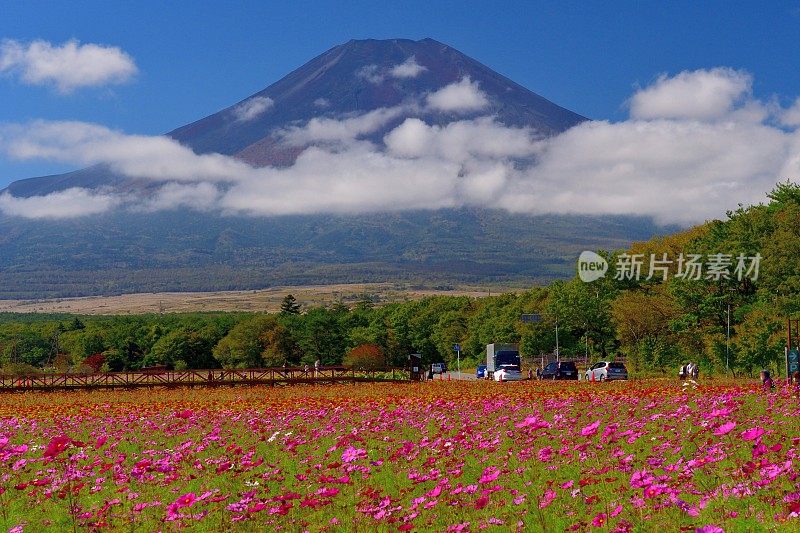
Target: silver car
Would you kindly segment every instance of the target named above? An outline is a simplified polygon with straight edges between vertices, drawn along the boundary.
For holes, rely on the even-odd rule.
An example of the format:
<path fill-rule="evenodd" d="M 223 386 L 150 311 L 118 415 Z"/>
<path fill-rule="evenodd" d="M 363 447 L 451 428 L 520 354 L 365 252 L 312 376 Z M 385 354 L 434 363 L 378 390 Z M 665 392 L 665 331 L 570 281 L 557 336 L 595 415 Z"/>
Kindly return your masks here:
<path fill-rule="evenodd" d="M 586 373 L 586 381 L 627 380 L 628 378 L 628 372 L 624 364 L 620 362 L 602 361 L 595 364 L 588 369 Z"/>
<path fill-rule="evenodd" d="M 494 372 L 494 376 L 495 381 L 518 381 L 523 379 L 521 371 L 514 365 L 501 365 L 499 369 Z"/>

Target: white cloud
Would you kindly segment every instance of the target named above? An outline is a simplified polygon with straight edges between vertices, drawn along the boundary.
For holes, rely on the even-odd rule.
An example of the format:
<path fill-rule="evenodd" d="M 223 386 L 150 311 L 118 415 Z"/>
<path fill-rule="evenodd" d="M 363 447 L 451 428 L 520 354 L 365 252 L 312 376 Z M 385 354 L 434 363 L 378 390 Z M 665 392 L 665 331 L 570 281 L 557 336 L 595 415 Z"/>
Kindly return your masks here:
<path fill-rule="evenodd" d="M 752 77 L 748 73 L 727 68 L 717 68 L 709 70 L 686 71 L 672 77 L 661 75 L 654 85 L 636 93 L 630 101 L 631 117 L 639 119 L 686 119 L 709 120 L 727 116 L 737 103 L 750 94 L 752 85 Z"/>
<path fill-rule="evenodd" d="M 247 122 L 255 119 L 270 109 L 274 106 L 274 101 L 268 97 L 257 96 L 246 100 L 238 105 L 232 111 L 237 122 Z"/>
<path fill-rule="evenodd" d="M 59 122 L 35 121 L 29 124 L 0 127 L 0 149 L 14 159 L 43 159 L 83 165 L 106 164 L 115 171 L 127 176 L 165 180 L 194 181 L 228 181 L 242 178 L 253 171 L 251 167 L 235 159 L 217 154 L 198 154 L 174 140 L 164 136 L 127 135 L 96 124 L 69 121 Z"/>
<path fill-rule="evenodd" d="M 410 117 L 386 134 L 382 143 L 359 140 L 363 136 L 380 130 L 399 117 L 423 111 L 410 105 L 378 109 L 362 115 L 319 119 L 277 133 L 278 138 L 289 145 L 306 147 L 292 166 L 280 168 L 255 168 L 233 158 L 215 154 L 196 154 L 170 138 L 128 135 L 96 125 L 73 122 L 42 122 L 0 127 L 0 150 L 14 157 L 55 159 L 79 164 L 105 163 L 120 174 L 172 182 L 162 186 L 148 200 L 122 199 L 111 192 L 63 191 L 64 195 L 18 199 L 5 194 L 0 201 L 2 212 L 27 216 L 66 216 L 82 214 L 99 198 L 98 212 L 116 205 L 131 209 L 162 209 L 189 208 L 256 215 L 333 212 L 350 213 L 488 205 L 523 213 L 627 214 L 653 216 L 660 222 L 689 224 L 720 216 L 740 203 L 759 203 L 778 181 L 800 178 L 800 134 L 791 118 L 797 104 L 786 110 L 757 100 L 748 91 L 728 91 L 729 98 L 708 100 L 711 111 L 701 111 L 693 100 L 686 103 L 685 113 L 676 108 L 668 112 L 639 95 L 659 92 L 645 87 L 631 99 L 648 104 L 650 113 L 668 118 L 632 118 L 619 122 L 586 122 L 552 138 L 540 139 L 529 129 L 504 126 L 488 115 L 436 126 Z M 676 75 L 680 80 L 700 79 L 723 69 Z M 680 87 L 663 77 L 653 87 Z M 784 126 L 776 126 L 774 117 L 782 118 Z M 468 80 L 460 85 L 478 88 Z"/>
<path fill-rule="evenodd" d="M 124 200 L 121 196 L 109 193 L 94 191 L 82 188 L 72 188 L 52 193 L 46 195 L 23 198 L 14 197 L 7 192 L 0 194 L 0 211 L 6 215 L 32 219 L 60 219 L 102 214 L 119 205 Z"/>
<path fill-rule="evenodd" d="M 401 106 L 397 106 L 389 108 L 379 108 L 364 114 L 340 119 L 328 118 L 313 118 L 302 126 L 295 126 L 275 133 L 284 143 L 295 146 L 304 146 L 309 144 L 321 142 L 326 143 L 345 143 L 354 140 L 359 137 L 376 131 L 401 114 L 405 108 Z"/>
<path fill-rule="evenodd" d="M 414 78 L 428 69 L 424 66 L 417 63 L 415 56 L 411 56 L 404 62 L 389 69 L 389 75 L 395 78 L 403 79 L 404 78 Z"/>
<path fill-rule="evenodd" d="M 776 128 L 756 123 L 708 123 L 661 120 L 657 121 L 595 122 L 584 123 L 556 137 L 539 142 L 538 164 L 520 175 L 499 203 L 512 211 L 570 213 L 652 215 L 660 222 L 694 223 L 723 215 L 726 209 L 735 208 L 737 203 L 758 203 L 780 178 L 780 169 L 791 153 L 790 144 L 792 136 Z"/>
<path fill-rule="evenodd" d="M 205 182 L 197 183 L 172 183 L 166 184 L 158 189 L 153 196 L 147 199 L 141 207 L 145 210 L 150 211 L 173 210 L 181 207 L 205 211 L 216 208 L 221 195 L 219 189 L 213 184 Z"/>
<path fill-rule="evenodd" d="M 40 40 L 26 43 L 8 39 L 0 42 L 0 72 L 16 73 L 24 83 L 32 85 L 54 85 L 61 93 L 67 93 L 77 88 L 125 83 L 139 71 L 132 58 L 118 47 L 106 46 L 94 44 L 81 44 L 76 40 L 70 40 L 59 46 Z"/>
<path fill-rule="evenodd" d="M 330 106 L 330 102 L 328 99 L 324 98 L 317 98 L 313 103 L 314 106 L 321 109 L 324 109 Z"/>
<path fill-rule="evenodd" d="M 427 101 L 428 107 L 434 110 L 448 112 L 462 112 L 477 111 L 483 109 L 488 106 L 489 102 L 485 93 L 479 89 L 478 83 L 471 81 L 469 77 L 464 77 L 458 82 L 452 83 L 427 96 Z"/>
<path fill-rule="evenodd" d="M 356 77 L 377 85 L 382 83 L 388 78 L 403 79 L 414 78 L 428 69 L 426 67 L 417 63 L 415 56 L 411 56 L 402 63 L 394 65 L 390 67 L 381 67 L 374 64 L 363 66 L 356 71 Z"/>
<path fill-rule="evenodd" d="M 445 126 L 432 126 L 416 118 L 407 119 L 385 137 L 384 141 L 390 153 L 403 157 L 416 157 L 429 156 L 442 158 L 451 161 L 465 161 L 472 157 L 483 159 L 525 158 L 534 155 L 534 150 L 529 129 L 506 127 L 489 117 L 483 117 L 473 120 L 464 120 L 450 123 Z"/>
<path fill-rule="evenodd" d="M 259 215 L 271 215 L 330 212 L 337 213 L 351 213 L 393 211 L 408 209 L 433 209 L 457 205 L 456 197 L 459 165 L 437 159 L 413 160 L 395 158 L 368 148 L 362 143 L 349 150 L 337 153 L 313 147 L 303 152 L 294 165 L 286 169 L 261 169 L 260 175 L 234 185 L 221 201 L 221 207 L 230 211 Z"/>
<path fill-rule="evenodd" d="M 800 98 L 797 98 L 794 103 L 791 107 L 787 109 L 782 111 L 779 115 L 780 122 L 784 125 L 790 127 L 800 127 Z"/>
<path fill-rule="evenodd" d="M 356 77 L 363 79 L 371 83 L 375 84 L 379 84 L 383 82 L 386 76 L 384 72 L 377 65 L 371 64 L 373 65 L 367 65 L 358 69 L 356 72 Z"/>

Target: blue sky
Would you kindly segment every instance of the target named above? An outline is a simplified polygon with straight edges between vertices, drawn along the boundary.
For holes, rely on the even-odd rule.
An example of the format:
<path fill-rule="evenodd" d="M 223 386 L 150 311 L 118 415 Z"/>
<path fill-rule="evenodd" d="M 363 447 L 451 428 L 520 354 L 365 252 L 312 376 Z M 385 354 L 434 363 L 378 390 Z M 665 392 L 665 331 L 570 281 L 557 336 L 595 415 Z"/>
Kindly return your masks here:
<path fill-rule="evenodd" d="M 58 45 L 72 39 L 117 47 L 130 56 L 139 72 L 125 83 L 60 92 L 51 86 L 29 85 L 13 73 L 0 74 L 0 124 L 14 124 L 37 120 L 74 120 L 99 124 L 131 134 L 157 135 L 212 113 L 258 91 L 329 48 L 353 38 L 434 38 L 450 45 L 560 105 L 594 119 L 623 120 L 629 115 L 626 102 L 638 88 L 652 84 L 660 74 L 722 66 L 750 72 L 754 97 L 764 100 L 776 99 L 786 107 L 800 94 L 800 77 L 796 49 L 800 36 L 800 2 L 507 2 L 439 2 L 428 0 L 383 5 L 377 2 L 80 2 L 0 1 L 0 38 L 25 43 L 39 39 Z M 69 170 L 76 165 L 38 161 L 19 162 L 0 154 L 0 187 L 16 179 Z"/>

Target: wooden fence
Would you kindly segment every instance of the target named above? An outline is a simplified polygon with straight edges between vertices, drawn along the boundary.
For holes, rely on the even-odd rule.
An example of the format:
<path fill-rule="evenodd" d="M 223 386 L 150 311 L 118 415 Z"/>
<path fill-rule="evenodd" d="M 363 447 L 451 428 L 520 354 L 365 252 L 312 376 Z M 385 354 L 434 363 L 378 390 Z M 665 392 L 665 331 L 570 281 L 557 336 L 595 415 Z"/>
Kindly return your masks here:
<path fill-rule="evenodd" d="M 300 367 L 248 369 L 220 369 L 198 370 L 105 372 L 86 374 L 58 373 L 21 376 L 0 375 L 0 392 L 43 390 L 64 390 L 163 387 L 169 387 L 259 385 L 321 384 L 367 382 L 409 381 L 409 371 L 404 369 L 357 370 L 339 366 L 327 366 L 317 370 Z"/>

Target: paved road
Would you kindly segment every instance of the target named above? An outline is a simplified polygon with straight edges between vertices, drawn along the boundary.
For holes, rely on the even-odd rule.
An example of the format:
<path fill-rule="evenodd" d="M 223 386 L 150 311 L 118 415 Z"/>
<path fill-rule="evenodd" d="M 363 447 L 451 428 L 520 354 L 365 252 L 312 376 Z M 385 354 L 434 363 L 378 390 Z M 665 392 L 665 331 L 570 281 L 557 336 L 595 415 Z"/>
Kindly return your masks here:
<path fill-rule="evenodd" d="M 447 380 L 459 380 L 459 374 L 457 371 L 453 370 L 440 375 L 435 373 L 433 377 L 435 381 L 440 379 Z M 475 381 L 476 377 L 474 371 L 470 372 L 462 371 L 461 374 L 461 380 L 470 381 Z"/>

